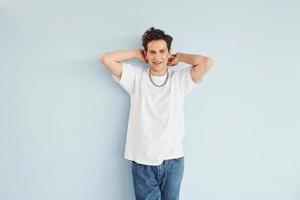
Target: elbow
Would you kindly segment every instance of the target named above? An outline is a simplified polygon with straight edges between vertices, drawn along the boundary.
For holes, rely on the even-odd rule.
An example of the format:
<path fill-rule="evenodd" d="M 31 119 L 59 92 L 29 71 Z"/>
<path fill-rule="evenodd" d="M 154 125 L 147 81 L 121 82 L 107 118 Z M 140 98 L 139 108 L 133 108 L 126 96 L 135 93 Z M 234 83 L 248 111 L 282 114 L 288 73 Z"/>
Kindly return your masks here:
<path fill-rule="evenodd" d="M 195 63 L 199 63 L 197 65 L 201 66 L 206 69 L 207 72 L 214 64 L 214 60 L 212 58 L 208 57 L 200 57 L 196 58 L 196 59 Z"/>
<path fill-rule="evenodd" d="M 107 65 L 107 63 L 109 63 L 112 59 L 112 58 L 109 52 L 105 52 L 107 53 L 103 53 L 99 55 L 100 62 L 105 65 Z"/>
<path fill-rule="evenodd" d="M 202 56 L 200 56 L 196 58 L 195 63 L 201 65 L 212 66 L 214 62 L 214 60 L 212 58 L 205 56 L 206 57 Z"/>
<path fill-rule="evenodd" d="M 108 54 L 104 53 L 99 55 L 99 59 L 100 63 L 105 64 L 107 60 L 107 55 Z"/>
<path fill-rule="evenodd" d="M 206 57 L 205 62 L 208 69 L 212 68 L 212 67 L 214 64 L 214 60 L 212 58 Z"/>

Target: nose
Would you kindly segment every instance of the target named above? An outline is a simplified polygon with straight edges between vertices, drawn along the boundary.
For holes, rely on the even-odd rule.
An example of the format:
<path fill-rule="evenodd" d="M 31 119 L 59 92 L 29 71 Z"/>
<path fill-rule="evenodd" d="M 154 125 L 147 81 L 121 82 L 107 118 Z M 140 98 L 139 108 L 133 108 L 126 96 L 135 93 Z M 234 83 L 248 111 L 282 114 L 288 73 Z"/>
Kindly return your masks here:
<path fill-rule="evenodd" d="M 161 57 L 157 54 L 155 54 L 154 57 L 154 59 L 159 59 Z"/>

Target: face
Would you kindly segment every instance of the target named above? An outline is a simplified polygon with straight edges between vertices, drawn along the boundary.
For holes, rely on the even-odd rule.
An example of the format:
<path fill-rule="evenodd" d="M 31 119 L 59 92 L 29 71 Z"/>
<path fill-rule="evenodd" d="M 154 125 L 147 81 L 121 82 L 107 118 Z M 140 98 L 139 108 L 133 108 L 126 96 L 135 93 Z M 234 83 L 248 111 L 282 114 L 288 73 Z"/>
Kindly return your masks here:
<path fill-rule="evenodd" d="M 164 71 L 167 67 L 169 57 L 170 59 L 171 54 L 172 53 L 168 50 L 166 41 L 162 40 L 154 40 L 150 42 L 147 45 L 148 48 L 145 56 L 151 68 L 151 70 L 156 71 Z"/>

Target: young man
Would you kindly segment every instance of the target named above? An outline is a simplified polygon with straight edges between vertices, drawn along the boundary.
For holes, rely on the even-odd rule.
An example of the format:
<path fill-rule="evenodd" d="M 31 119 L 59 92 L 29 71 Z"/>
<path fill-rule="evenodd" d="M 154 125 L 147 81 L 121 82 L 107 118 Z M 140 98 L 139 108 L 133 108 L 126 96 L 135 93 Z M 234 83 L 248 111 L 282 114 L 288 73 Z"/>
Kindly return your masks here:
<path fill-rule="evenodd" d="M 200 55 L 181 53 L 172 54 L 171 49 L 172 37 L 166 34 L 162 30 L 152 27 L 144 33 L 142 38 L 144 50 L 140 49 L 118 51 L 108 52 L 101 55 L 101 61 L 112 74 L 113 79 L 121 85 L 127 92 L 130 96 L 131 103 L 127 133 L 124 158 L 132 161 L 132 175 L 136 200 L 178 200 L 184 168 L 184 154 L 183 150 L 184 124 L 183 105 L 185 96 L 194 88 L 199 85 L 203 77 L 213 65 L 213 60 L 208 57 Z M 147 68 L 122 62 L 125 60 L 135 58 L 148 64 Z M 174 66 L 179 62 L 183 62 L 192 65 L 182 70 L 171 71 L 170 67 Z"/>

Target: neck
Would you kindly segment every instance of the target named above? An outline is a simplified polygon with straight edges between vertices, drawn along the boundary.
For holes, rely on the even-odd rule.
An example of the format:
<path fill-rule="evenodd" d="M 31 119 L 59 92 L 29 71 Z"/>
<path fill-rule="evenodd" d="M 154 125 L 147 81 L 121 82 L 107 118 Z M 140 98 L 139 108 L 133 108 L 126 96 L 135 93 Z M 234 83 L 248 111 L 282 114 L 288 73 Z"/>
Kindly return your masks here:
<path fill-rule="evenodd" d="M 167 72 L 168 69 L 166 69 L 168 68 L 157 71 L 154 71 L 150 68 L 149 67 L 150 73 L 151 75 L 156 76 L 164 76 Z"/>

